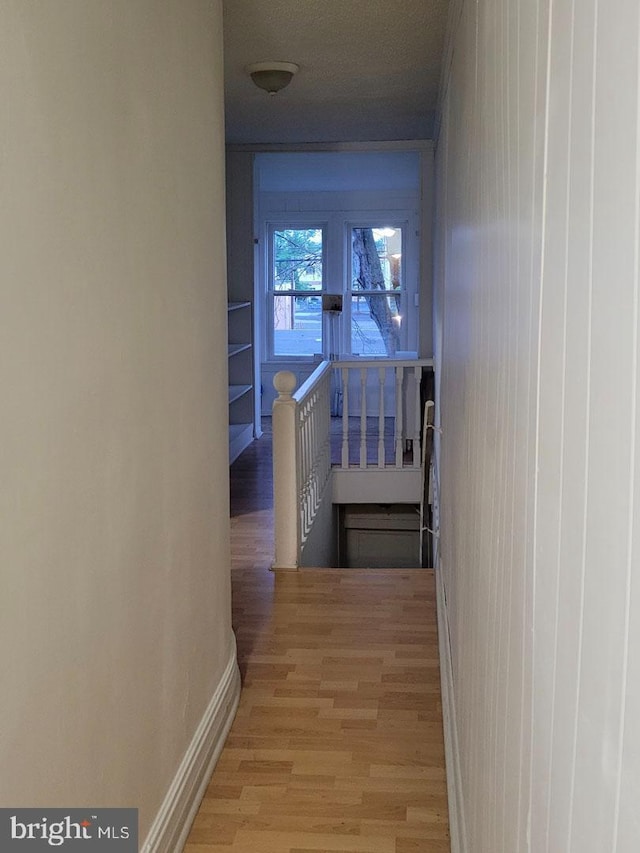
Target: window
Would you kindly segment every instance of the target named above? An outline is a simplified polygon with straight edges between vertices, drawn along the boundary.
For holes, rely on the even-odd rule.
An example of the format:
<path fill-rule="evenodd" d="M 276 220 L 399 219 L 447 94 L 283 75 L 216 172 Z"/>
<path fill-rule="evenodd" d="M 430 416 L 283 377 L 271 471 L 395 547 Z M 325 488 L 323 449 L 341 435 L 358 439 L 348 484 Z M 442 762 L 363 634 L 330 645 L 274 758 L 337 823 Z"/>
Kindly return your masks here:
<path fill-rule="evenodd" d="M 272 337 L 270 351 L 274 358 L 310 357 L 323 351 L 322 293 L 324 289 L 324 235 L 322 227 L 289 228 L 273 227 L 270 232 L 270 245 L 269 312 L 271 321 L 269 325 Z"/>
<path fill-rule="evenodd" d="M 406 331 L 403 325 L 403 316 L 406 300 L 402 266 L 403 236 L 401 227 L 386 226 L 351 227 L 349 241 L 351 256 L 348 302 L 350 310 L 350 351 L 352 355 L 373 356 L 392 356 L 406 348 Z"/>
<path fill-rule="evenodd" d="M 392 357 L 417 349 L 417 312 L 411 310 L 417 305 L 417 231 L 408 217 L 396 214 L 388 219 L 363 213 L 330 215 L 326 222 L 299 220 L 295 214 L 284 224 L 266 223 L 266 251 L 263 256 L 267 271 L 266 304 L 259 310 L 264 322 L 265 335 L 263 350 L 264 358 L 271 361 L 312 360 L 318 356 Z M 322 311 L 322 296 L 333 295 L 342 297 L 342 311 Z"/>

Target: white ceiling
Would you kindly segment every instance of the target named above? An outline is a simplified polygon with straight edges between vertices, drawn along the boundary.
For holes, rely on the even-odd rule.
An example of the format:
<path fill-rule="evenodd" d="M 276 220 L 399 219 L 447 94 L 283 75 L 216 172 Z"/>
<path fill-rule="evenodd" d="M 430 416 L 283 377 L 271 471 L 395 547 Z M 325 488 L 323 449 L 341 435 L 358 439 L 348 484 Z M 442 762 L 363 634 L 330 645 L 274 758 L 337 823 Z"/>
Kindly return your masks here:
<path fill-rule="evenodd" d="M 334 142 L 422 139 L 431 137 L 438 88 L 448 0 L 224 0 L 225 90 L 227 139 L 229 143 Z M 301 67 L 289 86 L 273 97 L 256 87 L 244 70 L 247 64 L 265 60 L 292 61 Z"/>

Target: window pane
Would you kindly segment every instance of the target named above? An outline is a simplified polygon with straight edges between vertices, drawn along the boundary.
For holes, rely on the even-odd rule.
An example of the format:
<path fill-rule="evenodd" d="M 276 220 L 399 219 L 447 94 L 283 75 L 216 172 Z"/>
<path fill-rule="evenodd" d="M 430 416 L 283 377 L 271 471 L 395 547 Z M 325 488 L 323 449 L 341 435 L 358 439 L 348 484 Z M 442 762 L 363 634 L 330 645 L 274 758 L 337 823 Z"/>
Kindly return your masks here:
<path fill-rule="evenodd" d="M 402 290 L 402 228 L 381 225 L 377 227 L 353 227 L 351 234 L 352 293 L 351 306 L 351 353 L 364 356 L 393 356 L 396 352 L 405 348 L 402 344 L 401 294 Z"/>
<path fill-rule="evenodd" d="M 322 263 L 322 230 L 317 228 L 309 229 L 284 229 L 274 231 L 274 257 L 273 290 L 304 290 L 318 291 L 322 289 L 323 274 Z"/>
<path fill-rule="evenodd" d="M 352 290 L 399 290 L 402 286 L 402 228 L 382 227 L 352 228 Z"/>
<path fill-rule="evenodd" d="M 281 295 L 276 293 L 273 297 L 274 356 L 311 356 L 322 351 L 322 319 L 321 296 L 302 297 L 298 296 Z"/>
<path fill-rule="evenodd" d="M 393 356 L 398 350 L 402 350 L 401 340 L 402 322 L 400 295 L 388 295 L 380 293 L 368 295 L 353 295 L 351 302 L 351 351 L 353 355 L 373 356 L 384 355 Z"/>

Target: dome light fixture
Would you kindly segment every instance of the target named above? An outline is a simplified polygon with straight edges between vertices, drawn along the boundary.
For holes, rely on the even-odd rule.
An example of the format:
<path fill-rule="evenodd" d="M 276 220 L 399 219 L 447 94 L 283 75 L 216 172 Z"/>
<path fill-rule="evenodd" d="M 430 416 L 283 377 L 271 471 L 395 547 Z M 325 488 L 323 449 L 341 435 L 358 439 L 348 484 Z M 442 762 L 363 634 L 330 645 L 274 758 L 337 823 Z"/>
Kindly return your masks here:
<path fill-rule="evenodd" d="M 272 96 L 289 84 L 293 76 L 300 70 L 298 65 L 290 62 L 272 61 L 263 61 L 246 66 L 246 71 L 250 76 L 256 86 L 266 91 Z"/>

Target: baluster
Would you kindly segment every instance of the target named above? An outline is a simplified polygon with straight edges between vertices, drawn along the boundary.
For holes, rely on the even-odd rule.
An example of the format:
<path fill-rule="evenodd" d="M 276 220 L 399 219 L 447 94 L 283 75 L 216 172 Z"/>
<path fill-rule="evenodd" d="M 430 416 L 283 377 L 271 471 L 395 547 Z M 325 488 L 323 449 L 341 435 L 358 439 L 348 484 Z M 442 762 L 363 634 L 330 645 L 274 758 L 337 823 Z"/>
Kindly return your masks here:
<path fill-rule="evenodd" d="M 341 468 L 349 468 L 349 397 L 348 393 L 349 373 L 348 368 L 343 368 L 341 372 L 342 376 L 342 397 L 343 401 L 342 410 L 342 449 Z"/>
<path fill-rule="evenodd" d="M 413 442 L 413 468 L 420 468 L 421 463 L 420 442 L 421 405 L 420 404 L 420 389 L 422 370 L 421 366 L 414 367 L 414 419 Z"/>
<path fill-rule="evenodd" d="M 385 446 L 384 442 L 385 422 L 384 390 L 385 386 L 386 369 L 382 367 L 378 369 L 379 392 L 379 412 L 378 435 L 378 468 L 385 468 Z"/>
<path fill-rule="evenodd" d="M 316 389 L 311 396 L 310 405 L 311 405 L 310 430 L 310 436 L 312 451 L 311 502 L 311 520 L 314 518 L 318 507 L 319 500 L 318 479 L 319 475 L 318 460 L 319 447 L 317 426 L 319 391 Z"/>
<path fill-rule="evenodd" d="M 313 472 L 314 460 L 313 431 L 313 395 L 311 394 L 308 399 L 306 409 L 306 418 L 307 460 L 306 468 L 307 472 L 306 507 L 306 532 L 307 534 L 312 524 L 313 516 Z"/>
<path fill-rule="evenodd" d="M 303 528 L 305 535 L 308 529 L 310 514 L 309 510 L 310 502 L 311 476 L 311 469 L 312 449 L 310 445 L 309 397 L 307 397 L 304 406 L 304 419 L 303 423 L 304 437 L 304 445 L 305 451 L 304 456 L 305 460 L 304 467 L 304 515 Z"/>
<path fill-rule="evenodd" d="M 403 468 L 403 396 L 402 392 L 403 388 L 403 374 L 404 370 L 402 366 L 396 367 L 395 380 L 396 399 L 395 402 L 396 405 L 395 432 L 394 436 L 395 440 L 395 462 L 396 468 Z"/>
<path fill-rule="evenodd" d="M 360 468 L 367 468 L 367 449 L 366 445 L 367 433 L 366 389 L 367 372 L 367 368 L 360 368 L 361 399 L 360 434 Z"/>
<path fill-rule="evenodd" d="M 328 478 L 331 467 L 331 403 L 332 377 L 333 371 L 329 370 L 325 375 L 325 383 L 323 395 L 323 414 L 322 433 L 324 444 L 324 471 L 323 478 L 325 483 Z"/>
<path fill-rule="evenodd" d="M 316 453 L 315 434 L 315 399 L 316 391 L 309 396 L 309 418 L 308 422 L 309 444 L 309 499 L 308 497 L 309 515 L 308 524 L 310 529 L 315 513 L 315 493 L 316 464 L 315 457 Z"/>
<path fill-rule="evenodd" d="M 301 467 L 301 476 L 300 489 L 298 497 L 301 515 L 301 526 L 303 542 L 307 532 L 308 512 L 307 500 L 308 488 L 308 461 L 309 457 L 307 427 L 307 404 L 305 401 L 301 406 L 299 423 L 301 455 L 300 461 Z"/>

